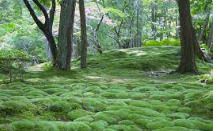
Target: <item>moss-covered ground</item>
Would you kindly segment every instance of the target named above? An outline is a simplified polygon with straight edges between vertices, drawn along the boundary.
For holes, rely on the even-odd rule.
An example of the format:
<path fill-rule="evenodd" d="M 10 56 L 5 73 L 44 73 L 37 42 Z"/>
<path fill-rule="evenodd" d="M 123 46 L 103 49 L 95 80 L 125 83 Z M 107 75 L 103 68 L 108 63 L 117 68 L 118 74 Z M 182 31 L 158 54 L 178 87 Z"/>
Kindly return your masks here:
<path fill-rule="evenodd" d="M 198 60 L 197 63 L 200 75 L 192 75 L 188 74 L 184 75 L 174 73 L 170 74 L 177 67 L 180 57 L 178 47 L 147 47 L 132 49 L 108 51 L 101 55 L 90 56 L 88 59 L 88 68 L 84 70 L 78 69 L 79 63 L 76 61 L 73 62 L 73 69 L 67 73 L 49 70 L 43 70 L 38 66 L 33 67 L 26 73 L 24 82 L 15 82 L 8 84 L 4 84 L 1 80 L 0 89 L 0 131 L 212 131 L 212 75 L 211 73 L 212 65 L 202 62 Z M 4 76 L 0 76 L 2 80 Z"/>

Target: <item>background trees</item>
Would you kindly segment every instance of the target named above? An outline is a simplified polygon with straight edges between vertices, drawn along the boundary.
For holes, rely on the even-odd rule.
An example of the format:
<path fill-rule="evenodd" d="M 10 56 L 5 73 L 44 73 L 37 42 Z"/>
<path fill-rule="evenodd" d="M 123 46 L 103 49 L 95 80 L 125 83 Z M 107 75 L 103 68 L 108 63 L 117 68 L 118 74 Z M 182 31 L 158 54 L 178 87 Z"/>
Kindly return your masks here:
<path fill-rule="evenodd" d="M 29 10 L 27 11 L 23 2 L 12 2 L 1 0 L 0 10 L 6 9 L 10 9 L 1 14 L 0 27 L 1 32 L 0 35 L 1 46 L 8 47 L 18 48 L 26 52 L 35 58 L 36 58 L 38 63 L 46 61 L 53 57 L 53 64 L 58 68 L 65 69 L 69 69 L 70 65 L 70 57 L 75 58 L 82 56 L 81 61 L 85 63 L 86 56 L 84 52 L 86 50 L 91 54 L 102 53 L 106 50 L 119 48 L 127 48 L 148 46 L 175 45 L 177 46 L 181 44 L 179 38 L 180 27 L 178 6 L 175 0 L 134 0 L 116 0 L 112 1 L 108 0 L 102 0 L 92 1 L 84 0 L 86 19 L 86 23 L 85 25 L 82 20 L 81 24 L 79 18 L 85 18 L 82 12 L 81 17 L 79 13 L 79 6 L 75 7 L 74 24 L 74 28 L 71 30 L 62 30 L 65 26 L 68 27 L 65 19 L 63 20 L 60 15 L 63 9 L 59 3 L 53 0 L 51 1 L 24 0 L 25 3 L 29 8 L 35 20 L 41 28 L 45 38 L 34 23 L 32 19 L 29 18 Z M 204 0 L 200 1 L 190 1 L 192 20 L 192 25 L 194 28 L 195 35 L 193 36 L 195 52 L 199 57 L 205 60 L 204 53 L 212 53 L 212 0 L 207 1 Z M 70 35 L 66 39 L 66 31 L 73 32 L 74 36 Z M 88 44 L 86 45 L 81 43 L 86 43 L 84 38 L 87 33 L 87 38 Z M 86 24 L 86 33 L 85 34 L 83 28 Z M 56 13 L 53 16 L 54 9 L 56 9 Z M 57 37 L 60 32 L 61 37 Z M 50 43 L 46 46 L 45 42 Z M 2 17 L 7 15 L 11 17 Z M 73 26 L 73 20 L 70 26 Z M 202 47 L 203 51 L 199 48 Z M 68 12 L 67 15 L 71 15 Z"/>

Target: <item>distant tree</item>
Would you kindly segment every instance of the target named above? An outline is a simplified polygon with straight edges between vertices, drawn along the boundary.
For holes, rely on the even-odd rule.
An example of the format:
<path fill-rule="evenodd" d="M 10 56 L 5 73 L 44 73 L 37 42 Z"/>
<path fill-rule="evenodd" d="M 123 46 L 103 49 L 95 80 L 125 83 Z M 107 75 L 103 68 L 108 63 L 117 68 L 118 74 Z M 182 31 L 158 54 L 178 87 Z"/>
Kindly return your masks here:
<path fill-rule="evenodd" d="M 183 73 L 197 73 L 197 69 L 195 59 L 194 41 L 194 36 L 195 36 L 192 24 L 192 19 L 190 9 L 190 1 L 188 0 L 177 0 L 178 5 L 179 9 L 180 24 L 181 28 L 180 27 L 181 33 L 180 31 L 181 43 L 181 59 L 180 64 L 177 70 L 178 72 Z"/>
<path fill-rule="evenodd" d="M 86 68 L 87 66 L 87 39 L 86 24 L 86 20 L 85 9 L 84 0 L 79 0 L 79 7 L 80 13 L 81 33 L 81 68 Z"/>

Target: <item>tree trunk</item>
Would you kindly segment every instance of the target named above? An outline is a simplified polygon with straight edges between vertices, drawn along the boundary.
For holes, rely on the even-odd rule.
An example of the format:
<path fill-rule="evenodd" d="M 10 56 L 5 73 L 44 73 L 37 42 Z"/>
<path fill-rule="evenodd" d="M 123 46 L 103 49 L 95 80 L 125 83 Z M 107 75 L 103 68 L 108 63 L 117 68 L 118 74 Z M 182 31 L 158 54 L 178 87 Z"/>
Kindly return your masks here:
<path fill-rule="evenodd" d="M 137 0 L 136 3 L 136 26 L 137 30 L 136 39 L 136 47 L 141 47 L 142 43 L 142 33 L 143 27 L 141 23 L 143 22 L 141 21 L 143 21 L 141 16 L 142 12 L 142 6 L 141 2 L 142 4 L 141 0 Z"/>
<path fill-rule="evenodd" d="M 79 5 L 80 15 L 80 19 L 81 23 L 80 21 L 81 27 L 81 68 L 86 68 L 87 66 L 87 39 L 86 24 L 86 20 L 85 9 L 84 0 L 79 0 Z"/>
<path fill-rule="evenodd" d="M 63 0 L 61 3 L 60 21 L 59 26 L 59 32 L 58 45 L 59 53 L 58 51 L 57 64 L 57 68 L 63 70 L 70 70 L 71 57 L 72 53 L 72 42 L 73 30 L 74 18 L 75 10 L 76 0 Z"/>
<path fill-rule="evenodd" d="M 53 65 L 55 66 L 56 65 L 57 53 L 57 49 L 56 45 L 55 40 L 51 32 L 50 31 L 46 33 L 45 36 L 48 42 L 48 43 L 52 56 Z"/>
<path fill-rule="evenodd" d="M 199 40 L 197 41 L 201 42 L 205 42 L 204 37 L 206 33 L 207 27 L 209 23 L 210 12 L 209 14 L 209 11 L 204 22 L 203 27 L 202 25 L 203 29 L 202 27 L 199 37 Z"/>
<path fill-rule="evenodd" d="M 152 24 L 152 29 L 153 39 L 156 40 L 157 39 L 157 35 L 156 32 L 157 34 L 157 29 L 155 23 L 156 25 L 157 19 L 157 6 L 155 2 L 157 1 L 154 1 L 151 6 L 151 10 Z"/>
<path fill-rule="evenodd" d="M 211 22 L 210 25 L 210 32 L 209 32 L 207 44 L 211 52 L 213 52 L 213 22 Z"/>
<path fill-rule="evenodd" d="M 200 45 L 198 41 L 197 42 L 196 32 L 195 34 L 195 30 L 192 25 L 193 35 L 193 39 L 194 45 L 193 43 L 194 47 L 194 51 L 196 56 L 200 59 L 207 62 L 211 62 L 211 60 L 208 55 L 205 54 L 200 47 Z"/>
<path fill-rule="evenodd" d="M 196 63 L 195 61 L 194 44 L 193 35 L 192 20 L 190 12 L 190 1 L 188 0 L 177 0 L 179 9 L 181 32 L 180 31 L 181 41 L 181 59 L 180 64 L 177 70 L 177 72 L 182 73 L 197 73 Z"/>
<path fill-rule="evenodd" d="M 49 13 L 48 13 L 46 8 L 37 0 L 33 0 L 34 3 L 39 9 L 43 14 L 45 18 L 45 22 L 44 23 L 40 21 L 40 20 L 37 16 L 34 10 L 28 0 L 23 0 L 24 3 L 28 10 L 34 21 L 37 25 L 40 30 L 42 31 L 47 39 L 49 46 L 51 50 L 53 66 L 57 65 L 56 64 L 57 52 L 57 47 L 55 42 L 54 37 L 52 33 L 52 29 L 54 18 L 55 11 L 56 7 L 56 2 L 55 0 L 51 0 L 52 5 L 50 10 Z"/>

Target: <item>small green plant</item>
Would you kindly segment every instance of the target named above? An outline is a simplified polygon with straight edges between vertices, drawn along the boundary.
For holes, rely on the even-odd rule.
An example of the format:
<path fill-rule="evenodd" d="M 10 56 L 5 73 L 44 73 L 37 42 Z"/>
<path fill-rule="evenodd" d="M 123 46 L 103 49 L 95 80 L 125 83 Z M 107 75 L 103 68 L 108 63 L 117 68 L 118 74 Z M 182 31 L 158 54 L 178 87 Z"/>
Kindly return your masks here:
<path fill-rule="evenodd" d="M 23 80 L 23 76 L 25 64 L 29 61 L 29 59 L 28 55 L 23 52 L 22 52 L 18 50 L 0 50 L 0 72 L 5 73 L 3 74 L 8 74 L 9 78 L 9 81 L 12 82 L 14 78 L 15 81 L 17 76 L 21 80 Z"/>

